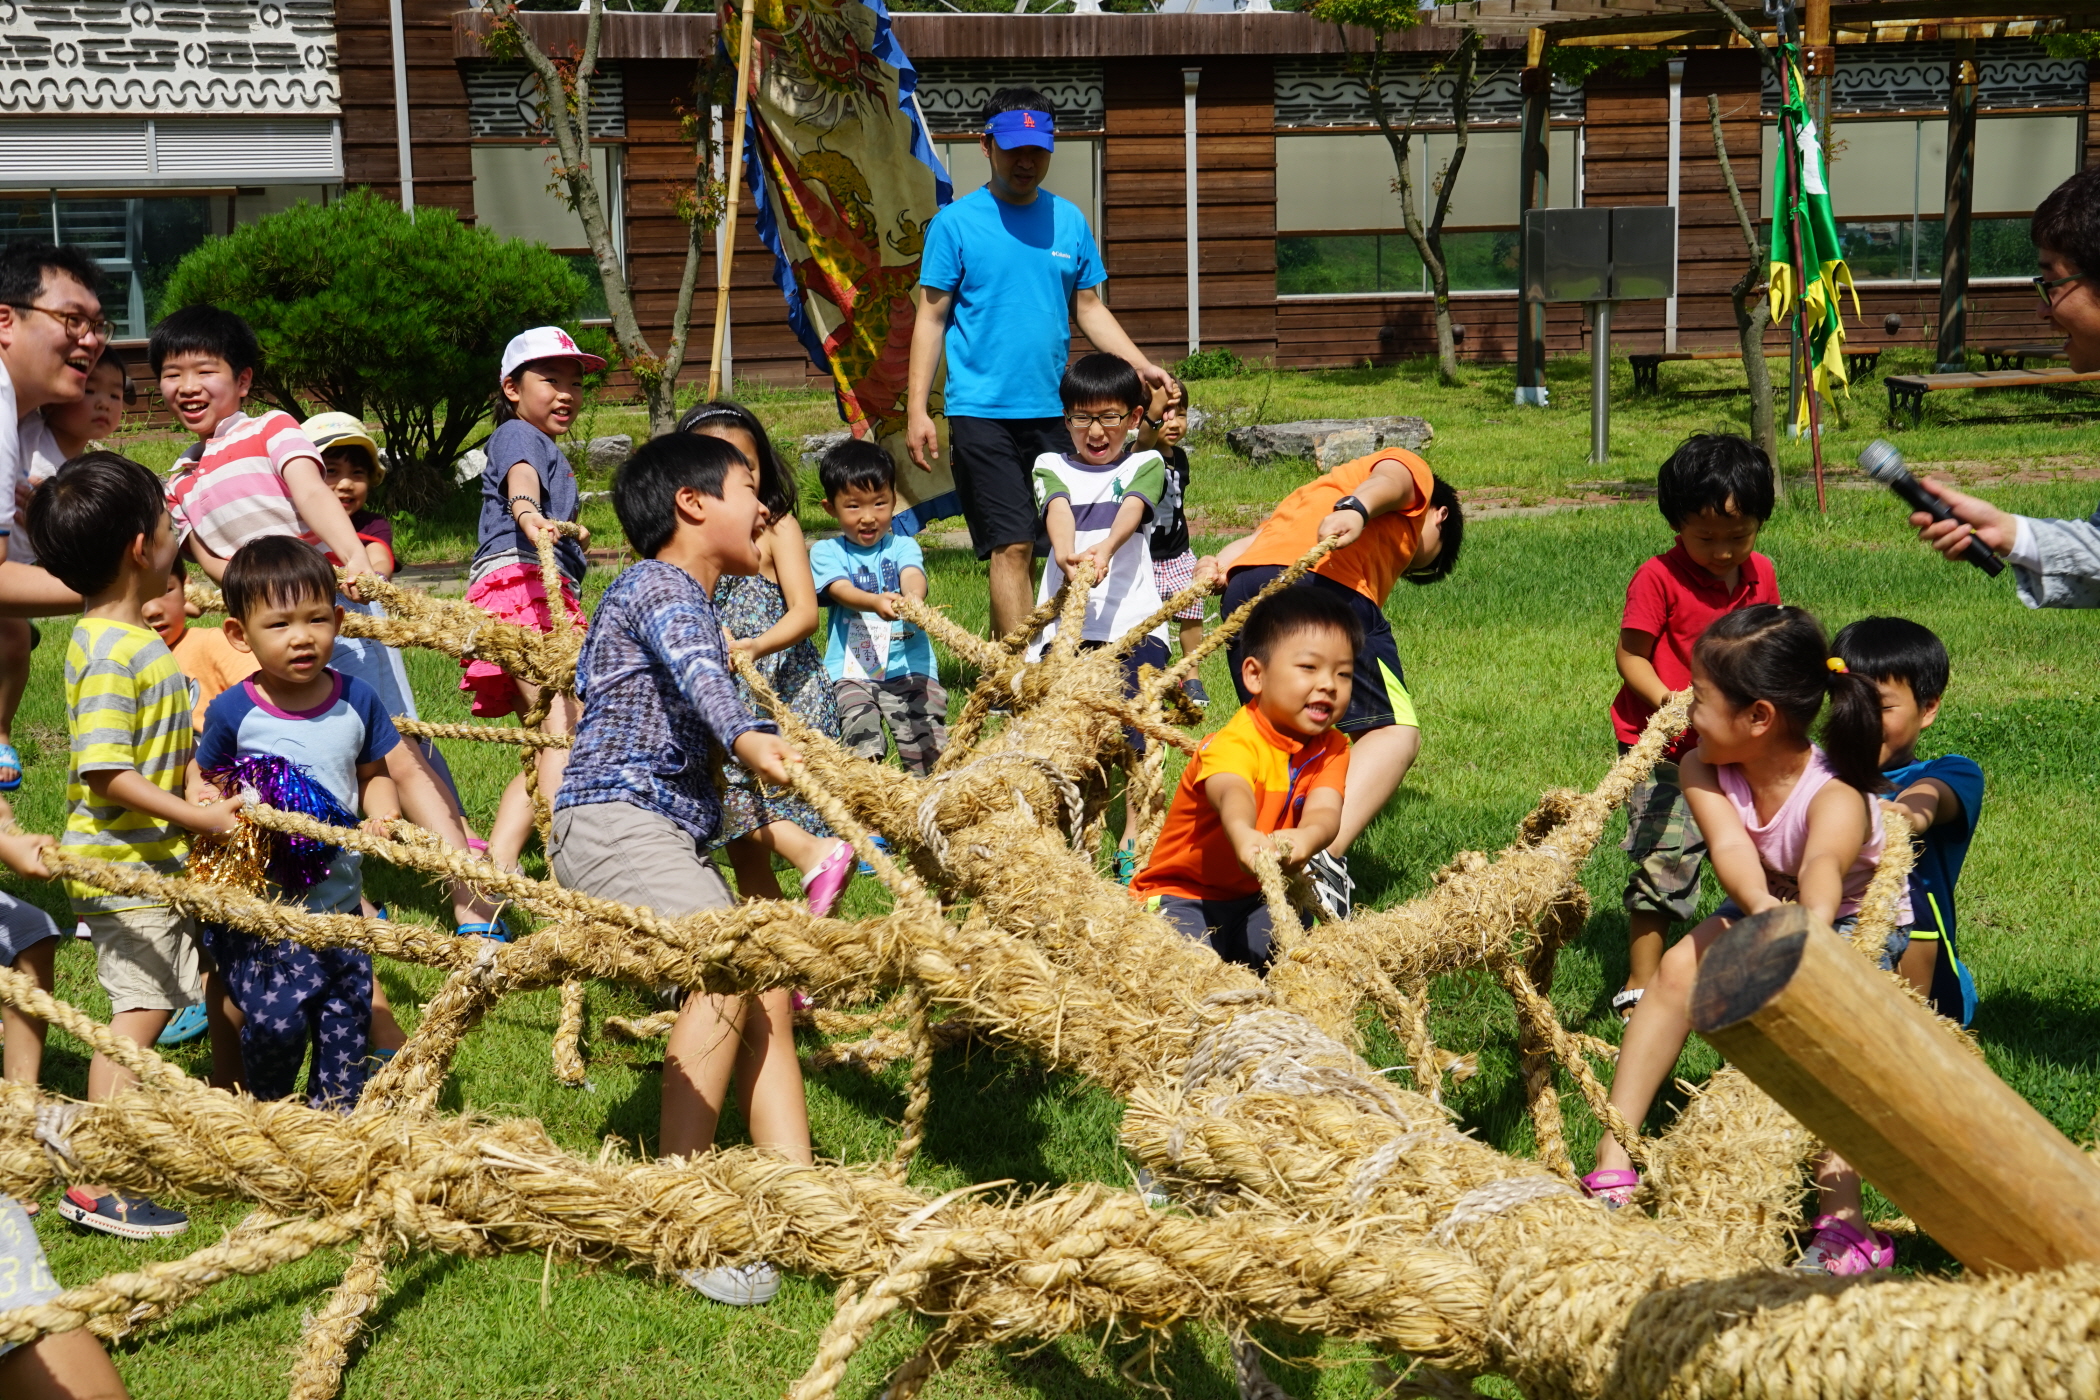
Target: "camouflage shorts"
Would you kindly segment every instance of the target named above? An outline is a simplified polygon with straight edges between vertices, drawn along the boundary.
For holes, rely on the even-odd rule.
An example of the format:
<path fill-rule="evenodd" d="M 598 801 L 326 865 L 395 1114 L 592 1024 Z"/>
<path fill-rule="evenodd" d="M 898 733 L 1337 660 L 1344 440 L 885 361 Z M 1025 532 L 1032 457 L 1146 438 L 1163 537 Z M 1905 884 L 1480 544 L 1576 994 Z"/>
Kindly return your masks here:
<path fill-rule="evenodd" d="M 1677 921 L 1693 918 L 1700 899 L 1701 871 L 1706 858 L 1706 845 L 1678 785 L 1678 766 L 1672 762 L 1657 763 L 1650 780 L 1634 789 L 1628 800 L 1628 831 L 1623 846 L 1635 865 L 1623 895 L 1626 911 L 1662 913 Z"/>
<path fill-rule="evenodd" d="M 840 679 L 834 682 L 834 693 L 840 716 L 842 745 L 861 757 L 882 763 L 892 737 L 904 769 L 915 776 L 927 776 L 946 745 L 947 694 L 938 681 L 928 676 L 909 675 L 877 681 Z"/>

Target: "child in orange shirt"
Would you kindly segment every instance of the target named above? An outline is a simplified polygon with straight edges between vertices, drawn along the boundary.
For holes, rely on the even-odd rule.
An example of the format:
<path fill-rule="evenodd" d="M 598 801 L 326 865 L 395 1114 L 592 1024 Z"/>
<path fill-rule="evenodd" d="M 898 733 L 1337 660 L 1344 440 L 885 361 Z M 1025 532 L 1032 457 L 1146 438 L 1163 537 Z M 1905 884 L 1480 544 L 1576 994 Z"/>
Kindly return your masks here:
<path fill-rule="evenodd" d="M 257 666 L 252 655 L 234 649 L 217 627 L 191 627 L 186 605 L 186 564 L 179 554 L 172 568 L 166 593 L 142 606 L 143 616 L 174 656 L 178 666 L 192 682 L 193 730 L 202 734 L 205 711 L 217 696 L 255 673 Z"/>
<path fill-rule="evenodd" d="M 1203 744 L 1184 770 L 1150 861 L 1132 882 L 1131 891 L 1188 937 L 1204 942 L 1223 958 L 1262 970 L 1273 955 L 1273 929 L 1252 863 L 1259 852 L 1280 851 L 1286 868 L 1296 868 L 1333 841 L 1340 825 L 1349 743 L 1334 727 L 1350 706 L 1355 655 L 1363 643 L 1362 627 L 1348 603 L 1316 589 L 1287 589 L 1256 606 L 1240 636 L 1241 678 L 1251 700 Z"/>

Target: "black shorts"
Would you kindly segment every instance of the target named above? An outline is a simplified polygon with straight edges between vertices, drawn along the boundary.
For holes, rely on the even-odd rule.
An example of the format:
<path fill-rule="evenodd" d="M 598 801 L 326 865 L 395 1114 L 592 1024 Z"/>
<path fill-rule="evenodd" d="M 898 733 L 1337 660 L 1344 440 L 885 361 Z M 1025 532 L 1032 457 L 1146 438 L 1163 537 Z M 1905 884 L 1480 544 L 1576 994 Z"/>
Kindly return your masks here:
<path fill-rule="evenodd" d="M 1354 589 L 1318 574 L 1309 574 L 1295 586 L 1321 588 L 1347 601 L 1364 629 L 1364 644 L 1355 657 L 1354 680 L 1349 707 L 1335 728 L 1352 736 L 1391 726 L 1419 727 L 1390 625 L 1382 611 Z M 1228 579 L 1221 606 L 1221 618 L 1228 618 L 1284 570 L 1286 566 L 1264 565 L 1235 569 Z M 1251 700 L 1240 675 L 1244 653 L 1237 634 L 1226 647 L 1232 680 L 1241 705 Z"/>
<path fill-rule="evenodd" d="M 1261 894 L 1231 899 L 1207 900 L 1160 893 L 1147 901 L 1147 907 L 1167 920 L 1182 936 L 1209 946 L 1222 959 L 1264 973 L 1272 959 L 1274 950 L 1273 925 L 1265 899 Z M 1308 930 L 1312 926 L 1312 915 L 1300 912 L 1301 925 Z"/>
<path fill-rule="evenodd" d="M 952 417 L 948 420 L 952 468 L 961 507 L 978 558 L 987 559 L 995 549 L 1016 544 L 1036 545 L 1044 538 L 1033 495 L 1032 472 L 1036 459 L 1044 453 L 1069 451 L 1070 437 L 1060 418 L 1008 419 Z"/>

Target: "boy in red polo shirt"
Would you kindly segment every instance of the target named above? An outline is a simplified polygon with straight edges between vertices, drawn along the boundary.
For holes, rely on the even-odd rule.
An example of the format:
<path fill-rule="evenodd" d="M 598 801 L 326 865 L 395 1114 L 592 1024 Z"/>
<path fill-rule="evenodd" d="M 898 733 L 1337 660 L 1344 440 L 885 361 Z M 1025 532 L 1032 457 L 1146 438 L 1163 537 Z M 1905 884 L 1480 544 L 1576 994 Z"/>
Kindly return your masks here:
<path fill-rule="evenodd" d="M 1252 698 L 1188 761 L 1148 865 L 1132 880 L 1131 891 L 1186 936 L 1203 942 L 1225 959 L 1262 970 L 1272 957 L 1274 930 L 1251 863 L 1259 852 L 1277 849 L 1276 834 L 1287 833 L 1285 868 L 1295 868 L 1333 841 L 1341 820 L 1350 744 L 1333 726 L 1349 709 L 1356 653 L 1363 645 L 1362 627 L 1350 605 L 1322 590 L 1286 588 L 1255 608 L 1242 632 L 1241 681 Z"/>
<path fill-rule="evenodd" d="M 1772 560 L 1754 551 L 1755 539 L 1774 508 L 1773 469 L 1761 449 L 1742 436 L 1698 433 L 1684 442 L 1659 470 L 1657 501 L 1678 539 L 1673 548 L 1642 563 L 1629 585 L 1615 660 L 1624 682 L 1610 710 L 1621 753 L 1637 741 L 1652 714 L 1672 693 L 1691 685 L 1690 658 L 1696 640 L 1715 619 L 1746 606 L 1780 602 Z M 1624 846 L 1635 866 L 1623 896 L 1628 918 L 1629 976 L 1611 1006 L 1626 1018 L 1659 968 L 1670 923 L 1693 918 L 1697 908 L 1706 846 L 1679 789 L 1677 760 L 1697 746 L 1697 735 L 1689 726 L 1628 800 L 1629 826 Z"/>

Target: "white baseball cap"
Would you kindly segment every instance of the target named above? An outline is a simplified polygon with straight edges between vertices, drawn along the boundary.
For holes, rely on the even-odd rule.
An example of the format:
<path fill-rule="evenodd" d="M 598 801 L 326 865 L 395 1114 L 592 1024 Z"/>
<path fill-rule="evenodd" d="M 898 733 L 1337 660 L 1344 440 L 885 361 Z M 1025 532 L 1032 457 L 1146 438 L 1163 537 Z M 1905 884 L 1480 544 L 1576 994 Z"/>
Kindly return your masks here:
<path fill-rule="evenodd" d="M 524 331 L 510 340 L 503 353 L 499 378 L 508 381 L 521 367 L 536 361 L 555 359 L 568 359 L 578 361 L 586 372 L 594 372 L 605 368 L 607 361 L 600 356 L 583 351 L 566 331 L 556 326 L 543 326 Z"/>

